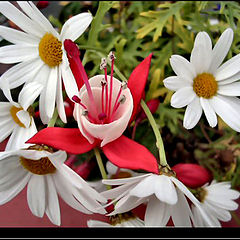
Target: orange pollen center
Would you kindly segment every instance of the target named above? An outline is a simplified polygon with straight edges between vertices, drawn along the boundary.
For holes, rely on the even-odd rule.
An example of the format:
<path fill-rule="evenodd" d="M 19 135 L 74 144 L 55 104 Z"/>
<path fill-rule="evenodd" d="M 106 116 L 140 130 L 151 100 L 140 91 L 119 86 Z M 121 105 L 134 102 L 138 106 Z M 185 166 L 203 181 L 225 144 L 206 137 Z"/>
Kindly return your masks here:
<path fill-rule="evenodd" d="M 59 65 L 62 61 L 62 42 L 60 41 L 50 33 L 46 33 L 42 38 L 39 44 L 39 55 L 43 62 L 47 64 L 50 67 L 54 67 Z"/>
<path fill-rule="evenodd" d="M 21 122 L 17 116 L 17 113 L 22 110 L 24 109 L 22 108 L 18 108 L 14 106 L 12 106 L 10 110 L 11 115 L 14 121 L 21 127 L 25 128 L 24 124 Z"/>
<path fill-rule="evenodd" d="M 49 157 L 40 158 L 39 160 L 35 160 L 27 159 L 23 157 L 20 157 L 20 162 L 23 167 L 34 174 L 40 175 L 44 175 L 53 173 L 57 170 L 56 169 L 49 159 L 47 158 Z"/>
<path fill-rule="evenodd" d="M 197 76 L 193 81 L 193 89 L 198 96 L 201 97 L 208 99 L 214 97 L 212 96 L 216 95 L 218 89 L 218 85 L 217 82 L 212 74 L 207 73 L 203 73 L 198 75 Z"/>

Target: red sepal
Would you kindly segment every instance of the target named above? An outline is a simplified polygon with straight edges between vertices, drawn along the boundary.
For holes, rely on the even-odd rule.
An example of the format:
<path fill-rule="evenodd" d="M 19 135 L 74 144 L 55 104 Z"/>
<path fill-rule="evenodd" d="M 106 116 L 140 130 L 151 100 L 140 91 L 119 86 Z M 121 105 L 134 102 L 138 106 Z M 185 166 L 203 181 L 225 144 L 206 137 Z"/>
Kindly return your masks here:
<path fill-rule="evenodd" d="M 176 174 L 178 179 L 184 184 L 188 187 L 192 188 L 196 188 L 200 187 L 208 182 L 210 182 L 212 179 L 212 175 L 208 170 L 201 166 L 197 164 L 185 163 L 180 163 L 171 168 L 176 172 Z"/>
<path fill-rule="evenodd" d="M 77 128 L 67 128 L 53 127 L 49 127 L 40 131 L 27 141 L 27 143 L 38 144 L 43 144 L 52 147 L 56 149 L 63 150 L 69 153 L 74 154 L 80 154 L 85 153 L 91 150 L 97 145 L 97 141 L 96 141 L 92 144 L 90 144 L 86 138 L 82 136 L 79 129 Z"/>
<path fill-rule="evenodd" d="M 144 95 L 144 91 L 145 87 L 148 77 L 151 60 L 153 54 L 152 53 L 147 57 L 134 69 L 129 78 L 128 83 L 128 88 L 130 89 L 133 99 L 134 106 L 131 118 L 129 122 L 130 123 L 133 121 L 138 111 L 138 109 L 140 102 Z"/>
<path fill-rule="evenodd" d="M 102 149 L 107 158 L 115 165 L 121 168 L 125 168 L 135 170 L 140 169 L 145 170 L 149 172 L 158 173 L 158 166 L 156 158 L 153 155 L 146 147 L 122 135 L 121 137 L 120 137 L 116 140 L 107 144 L 107 145 L 103 146 Z"/>

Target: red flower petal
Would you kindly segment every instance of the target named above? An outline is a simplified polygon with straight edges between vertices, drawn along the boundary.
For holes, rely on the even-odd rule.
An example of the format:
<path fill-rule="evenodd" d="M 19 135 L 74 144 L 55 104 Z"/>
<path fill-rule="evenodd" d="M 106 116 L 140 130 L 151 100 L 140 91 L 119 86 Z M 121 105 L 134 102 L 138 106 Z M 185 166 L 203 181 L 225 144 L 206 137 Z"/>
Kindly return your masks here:
<path fill-rule="evenodd" d="M 109 143 L 102 148 L 104 153 L 111 162 L 117 166 L 121 168 L 125 168 L 135 170 L 140 169 L 145 170 L 149 172 L 158 173 L 158 166 L 156 158 L 153 155 L 147 148 L 132 140 L 122 135 L 121 137 L 120 137 L 116 140 L 110 143 Z"/>
<path fill-rule="evenodd" d="M 128 87 L 130 90 L 133 97 L 134 106 L 132 115 L 130 120 L 129 123 L 131 123 L 134 119 L 138 111 L 138 107 L 142 98 L 143 98 L 144 91 L 148 76 L 149 72 L 150 65 L 151 63 L 151 59 L 153 54 L 151 53 L 148 57 L 143 60 L 133 71 L 130 76 L 128 82 Z"/>
<path fill-rule="evenodd" d="M 195 188 L 200 187 L 206 183 L 211 181 L 212 180 L 212 176 L 210 172 L 208 170 L 201 166 L 197 164 L 184 163 L 180 163 L 171 168 L 176 172 L 177 176 L 178 179 L 188 187 L 193 188 Z"/>
<path fill-rule="evenodd" d="M 40 144 L 44 144 L 51 147 L 65 151 L 72 154 L 80 154 L 85 153 L 91 150 L 97 145 L 97 141 L 94 142 L 94 144 L 91 144 L 87 141 L 85 137 L 83 137 L 78 128 L 67 128 L 53 127 L 49 127 L 40 131 L 27 141 L 27 143 Z"/>

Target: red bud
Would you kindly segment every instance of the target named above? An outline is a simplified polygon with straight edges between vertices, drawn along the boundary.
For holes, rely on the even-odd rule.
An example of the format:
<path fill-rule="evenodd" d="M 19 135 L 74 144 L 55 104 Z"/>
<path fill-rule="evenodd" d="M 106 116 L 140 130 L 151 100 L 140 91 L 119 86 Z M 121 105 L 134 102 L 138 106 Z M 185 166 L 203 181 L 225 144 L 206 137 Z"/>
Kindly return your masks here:
<path fill-rule="evenodd" d="M 78 174 L 84 179 L 86 180 L 88 177 L 90 173 L 93 169 L 95 167 L 96 163 L 95 161 L 88 161 L 90 162 L 85 162 L 81 164 L 74 169 L 74 171 Z"/>
<path fill-rule="evenodd" d="M 200 187 L 208 182 L 210 182 L 212 179 L 212 175 L 208 170 L 201 166 L 197 164 L 185 163 L 180 163 L 171 168 L 176 172 L 176 174 L 178 179 L 184 184 L 188 187 L 192 188 L 196 188 Z"/>
<path fill-rule="evenodd" d="M 46 8 L 49 4 L 49 1 L 38 1 L 36 5 L 38 9 L 42 9 Z"/>

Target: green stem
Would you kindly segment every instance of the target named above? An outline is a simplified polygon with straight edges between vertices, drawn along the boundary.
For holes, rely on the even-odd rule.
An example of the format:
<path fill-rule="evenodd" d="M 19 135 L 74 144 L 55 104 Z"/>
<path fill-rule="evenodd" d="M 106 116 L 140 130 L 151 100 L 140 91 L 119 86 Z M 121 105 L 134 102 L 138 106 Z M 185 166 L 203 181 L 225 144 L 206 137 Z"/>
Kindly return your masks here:
<path fill-rule="evenodd" d="M 102 160 L 100 153 L 98 149 L 99 148 L 94 148 L 94 152 L 96 157 L 99 169 L 101 173 L 103 179 L 108 179 L 104 166 Z M 107 185 L 106 186 L 108 190 L 111 189 L 111 186 Z"/>
<path fill-rule="evenodd" d="M 156 145 L 159 151 L 160 163 L 160 165 L 164 167 L 164 166 L 168 166 L 166 158 L 166 156 L 163 141 L 158 127 L 155 121 L 151 112 L 146 104 L 142 99 L 141 102 L 141 106 L 143 109 L 147 117 L 155 135 L 156 139 Z"/>
<path fill-rule="evenodd" d="M 48 123 L 48 127 L 54 127 L 55 124 L 58 117 L 58 112 L 56 108 L 55 109 L 53 115 L 51 119 Z"/>

